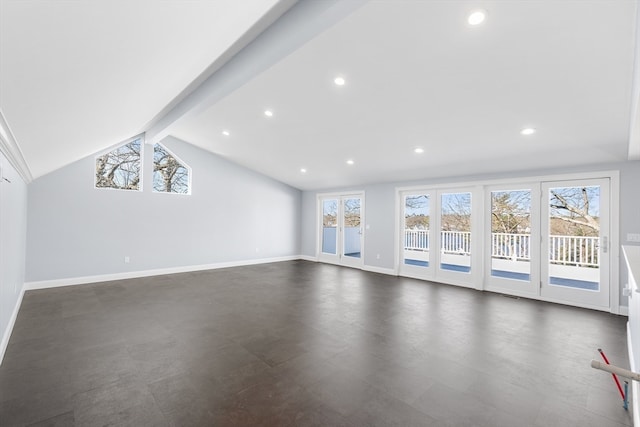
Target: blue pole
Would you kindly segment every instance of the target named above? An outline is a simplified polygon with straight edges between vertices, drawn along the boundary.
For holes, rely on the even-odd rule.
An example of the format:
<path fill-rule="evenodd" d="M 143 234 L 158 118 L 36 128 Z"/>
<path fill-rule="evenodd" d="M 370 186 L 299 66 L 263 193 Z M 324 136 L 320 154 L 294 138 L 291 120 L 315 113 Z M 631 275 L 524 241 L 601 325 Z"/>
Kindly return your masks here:
<path fill-rule="evenodd" d="M 628 381 L 625 381 L 624 384 L 624 395 L 623 406 L 625 410 L 628 410 Z"/>

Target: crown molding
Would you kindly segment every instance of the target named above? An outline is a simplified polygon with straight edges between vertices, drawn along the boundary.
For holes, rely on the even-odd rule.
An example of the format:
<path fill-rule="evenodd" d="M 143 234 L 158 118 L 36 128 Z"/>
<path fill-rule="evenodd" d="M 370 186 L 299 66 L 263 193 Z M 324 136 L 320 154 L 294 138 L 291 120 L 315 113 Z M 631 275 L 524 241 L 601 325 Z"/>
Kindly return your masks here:
<path fill-rule="evenodd" d="M 22 152 L 10 128 L 2 110 L 0 108 L 0 150 L 5 156 L 21 177 L 28 185 L 33 179 L 33 177 Z"/>

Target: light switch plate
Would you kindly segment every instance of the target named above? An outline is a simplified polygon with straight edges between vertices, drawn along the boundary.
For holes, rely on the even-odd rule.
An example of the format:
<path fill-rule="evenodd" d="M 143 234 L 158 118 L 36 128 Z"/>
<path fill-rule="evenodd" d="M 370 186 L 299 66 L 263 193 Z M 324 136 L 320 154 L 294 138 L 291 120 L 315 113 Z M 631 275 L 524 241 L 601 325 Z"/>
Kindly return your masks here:
<path fill-rule="evenodd" d="M 640 234 L 638 233 L 628 233 L 627 236 L 627 242 L 640 242 Z"/>

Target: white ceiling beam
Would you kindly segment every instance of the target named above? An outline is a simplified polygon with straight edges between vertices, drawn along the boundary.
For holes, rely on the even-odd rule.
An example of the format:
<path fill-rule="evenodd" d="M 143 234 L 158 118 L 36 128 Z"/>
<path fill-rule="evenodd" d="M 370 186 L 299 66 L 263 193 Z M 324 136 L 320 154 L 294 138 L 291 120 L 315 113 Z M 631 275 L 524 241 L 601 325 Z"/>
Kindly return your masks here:
<path fill-rule="evenodd" d="M 188 88 L 149 124 L 146 130 L 146 143 L 154 144 L 170 134 L 171 125 L 181 118 L 198 114 L 225 97 L 336 23 L 367 2 L 369 0 L 301 0 L 291 6 L 292 0 L 282 2 L 231 48 L 205 72 L 203 76 Z"/>

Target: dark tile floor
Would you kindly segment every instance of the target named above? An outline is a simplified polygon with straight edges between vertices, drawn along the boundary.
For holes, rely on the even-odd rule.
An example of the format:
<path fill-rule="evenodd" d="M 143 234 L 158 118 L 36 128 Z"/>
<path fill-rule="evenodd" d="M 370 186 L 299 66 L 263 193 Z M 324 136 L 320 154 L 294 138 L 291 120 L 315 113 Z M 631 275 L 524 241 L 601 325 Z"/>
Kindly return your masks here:
<path fill-rule="evenodd" d="M 613 362 L 628 367 L 624 318 L 604 313 L 474 291 L 439 284 L 302 261 L 288 262 L 26 292 L 0 373 L 0 425 L 67 426 L 232 426 L 239 425 L 262 426 L 627 426 L 632 424 L 631 414 L 624 411 L 610 375 L 589 368 L 590 359 L 598 357 L 596 349 L 602 347 Z"/>

